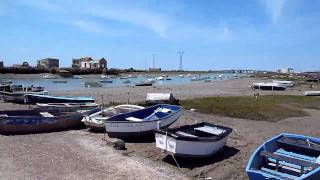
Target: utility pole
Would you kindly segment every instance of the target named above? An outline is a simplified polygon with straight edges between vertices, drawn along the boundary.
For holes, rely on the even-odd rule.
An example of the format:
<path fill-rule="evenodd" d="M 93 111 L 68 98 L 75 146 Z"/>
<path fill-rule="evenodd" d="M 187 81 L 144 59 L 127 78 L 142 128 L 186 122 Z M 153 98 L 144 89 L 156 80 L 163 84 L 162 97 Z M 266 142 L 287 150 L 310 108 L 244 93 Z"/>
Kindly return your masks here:
<path fill-rule="evenodd" d="M 153 69 L 155 69 L 155 54 L 153 54 Z"/>
<path fill-rule="evenodd" d="M 179 70 L 182 71 L 183 69 L 183 64 L 182 60 L 184 52 L 185 51 L 178 51 L 178 53 L 180 57 Z"/>

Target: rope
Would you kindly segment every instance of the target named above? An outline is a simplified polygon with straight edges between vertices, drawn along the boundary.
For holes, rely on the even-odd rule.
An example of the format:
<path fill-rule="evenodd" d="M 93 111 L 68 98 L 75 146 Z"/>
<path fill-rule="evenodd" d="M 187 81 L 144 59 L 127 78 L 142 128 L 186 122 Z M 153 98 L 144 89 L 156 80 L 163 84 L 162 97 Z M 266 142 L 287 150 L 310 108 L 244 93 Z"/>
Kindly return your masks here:
<path fill-rule="evenodd" d="M 173 153 L 170 152 L 170 153 L 174 160 L 179 169 L 181 169 L 181 168 L 174 156 Z"/>

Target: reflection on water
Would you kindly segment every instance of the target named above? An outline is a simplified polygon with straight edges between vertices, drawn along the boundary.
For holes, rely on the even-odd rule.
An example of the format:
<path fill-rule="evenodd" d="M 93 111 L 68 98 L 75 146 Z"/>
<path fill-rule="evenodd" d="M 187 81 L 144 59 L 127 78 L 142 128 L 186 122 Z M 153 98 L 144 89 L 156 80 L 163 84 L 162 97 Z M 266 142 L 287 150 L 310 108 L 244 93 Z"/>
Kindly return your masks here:
<path fill-rule="evenodd" d="M 95 81 L 100 83 L 100 78 L 98 77 L 93 78 L 84 76 L 83 79 L 62 78 L 58 79 L 51 79 L 35 78 L 31 79 L 19 78 L 10 78 L 14 84 L 22 84 L 25 86 L 32 86 L 30 85 L 39 86 L 43 86 L 48 91 L 52 90 L 56 91 L 73 90 L 85 89 L 84 82 L 91 82 Z M 124 79 L 120 79 L 119 77 L 111 78 L 112 83 L 101 83 L 102 88 L 107 87 L 131 86 L 132 86 L 136 83 L 150 79 L 150 77 L 146 77 L 142 75 L 140 75 L 134 78 Z M 166 85 L 181 84 L 197 82 L 205 82 L 204 80 L 198 81 L 191 81 L 193 77 L 193 79 L 199 77 L 184 75 L 186 76 L 182 77 L 175 75 L 169 76 L 164 78 L 164 80 L 157 80 L 155 85 Z M 201 75 L 200 79 L 201 78 L 207 77 L 209 78 L 205 80 L 217 81 L 218 80 L 224 80 L 228 79 L 235 78 L 235 74 L 208 74 L 206 75 Z M 63 80 L 67 80 L 67 83 L 54 83 L 54 81 L 59 80 Z M 123 82 L 130 80 L 132 83 L 125 83 Z M 9 79 L 0 79 L 4 81 Z M 170 78 L 172 80 L 166 80 Z M 243 74 L 240 76 L 244 76 Z M 158 77 L 153 77 L 156 78 Z"/>

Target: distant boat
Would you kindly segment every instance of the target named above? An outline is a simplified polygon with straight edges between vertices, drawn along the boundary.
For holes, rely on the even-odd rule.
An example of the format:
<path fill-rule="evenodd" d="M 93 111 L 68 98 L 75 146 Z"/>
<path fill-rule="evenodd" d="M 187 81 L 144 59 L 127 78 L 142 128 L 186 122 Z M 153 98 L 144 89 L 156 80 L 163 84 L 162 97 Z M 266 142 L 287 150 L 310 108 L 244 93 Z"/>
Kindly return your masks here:
<path fill-rule="evenodd" d="M 40 86 L 31 86 L 30 89 L 32 92 L 39 92 L 44 91 L 44 87 Z"/>
<path fill-rule="evenodd" d="M 232 131 L 232 129 L 227 127 L 216 125 L 209 123 L 204 122 L 199 124 L 181 126 L 176 128 L 163 129 L 159 129 L 155 130 L 156 147 L 157 147 L 175 155 L 175 156 L 192 157 L 204 157 L 211 156 L 220 151 L 225 145 L 227 141 L 228 136 Z"/>
<path fill-rule="evenodd" d="M 128 79 L 128 77 L 126 76 L 124 77 L 120 77 L 120 79 Z"/>
<path fill-rule="evenodd" d="M 304 94 L 306 96 L 320 96 L 320 91 L 305 91 Z"/>
<path fill-rule="evenodd" d="M 271 81 L 274 83 L 280 83 L 278 84 L 284 85 L 288 87 L 292 87 L 296 84 L 295 83 L 294 81 L 286 81 L 276 80 Z"/>
<path fill-rule="evenodd" d="M 124 105 L 113 106 L 98 112 L 93 114 L 89 116 L 85 116 L 82 120 L 87 127 L 94 130 L 100 131 L 104 131 L 105 129 L 105 121 L 109 119 L 110 117 L 121 114 L 135 111 L 140 109 L 144 109 L 144 107 L 135 105 L 124 104 Z"/>
<path fill-rule="evenodd" d="M 91 97 L 75 97 L 59 96 L 43 95 L 31 94 L 27 94 L 25 95 L 26 99 L 26 102 L 30 104 L 43 103 L 81 103 L 94 102 L 94 99 Z"/>
<path fill-rule="evenodd" d="M 37 107 L 38 108 L 42 110 L 83 110 L 95 108 L 99 107 L 99 104 L 93 103 L 36 103 Z"/>
<path fill-rule="evenodd" d="M 105 75 L 100 75 L 100 78 L 103 79 L 110 79 L 112 77 Z"/>
<path fill-rule="evenodd" d="M 47 132 L 66 129 L 79 126 L 84 115 L 89 115 L 98 111 L 99 111 L 99 108 L 94 108 L 89 110 L 81 112 L 69 112 L 53 111 L 31 110 L 18 110 L 4 111 L 0 111 L 0 133 L 5 134 L 13 134 L 30 133 L 43 132 Z"/>
<path fill-rule="evenodd" d="M 100 82 L 103 83 L 113 83 L 113 81 L 111 80 L 105 79 L 101 79 Z"/>
<path fill-rule="evenodd" d="M 123 83 L 127 83 L 127 84 L 132 82 L 129 80 L 125 80 L 127 81 L 123 81 Z"/>
<path fill-rule="evenodd" d="M 75 75 L 71 78 L 76 79 L 82 79 L 82 77 L 78 75 Z"/>
<path fill-rule="evenodd" d="M 152 86 L 155 82 L 156 81 L 152 80 L 148 79 L 150 80 L 143 81 L 135 84 L 135 86 Z"/>
<path fill-rule="evenodd" d="M 172 78 L 168 77 L 167 76 L 166 80 L 172 80 Z"/>
<path fill-rule="evenodd" d="M 268 140 L 258 147 L 255 151 L 251 156 L 246 168 L 246 171 L 248 175 L 250 180 L 279 179 L 288 179 L 307 180 L 320 179 L 320 138 L 314 137 L 310 137 L 302 135 L 294 134 L 283 133 Z"/>
<path fill-rule="evenodd" d="M 101 87 L 103 86 L 99 83 L 94 81 L 90 82 L 84 82 L 84 86 L 87 87 Z"/>
<path fill-rule="evenodd" d="M 180 76 L 179 74 L 179 77 L 183 77 L 185 76 L 181 74 Z"/>
<path fill-rule="evenodd" d="M 48 75 L 44 75 L 43 78 L 44 79 L 57 79 L 57 77 L 53 75 L 47 74 Z"/>
<path fill-rule="evenodd" d="M 270 83 L 253 83 L 252 87 L 253 89 L 266 90 L 278 91 L 282 91 L 287 89 L 287 86 L 277 83 L 272 83 L 268 82 Z"/>
<path fill-rule="evenodd" d="M 182 107 L 173 105 L 169 105 L 161 104 L 163 105 L 158 105 L 139 110 L 132 112 L 117 115 L 112 117 L 105 121 L 106 131 L 109 137 L 121 137 L 119 138 L 132 137 L 137 136 L 145 134 L 153 133 L 155 129 L 160 128 L 168 127 L 178 119 L 182 114 Z"/>
<path fill-rule="evenodd" d="M 65 80 L 54 80 L 51 82 L 56 83 L 67 83 L 69 81 Z"/>
<path fill-rule="evenodd" d="M 161 76 L 156 78 L 157 81 L 161 81 L 165 80 L 165 78 Z"/>

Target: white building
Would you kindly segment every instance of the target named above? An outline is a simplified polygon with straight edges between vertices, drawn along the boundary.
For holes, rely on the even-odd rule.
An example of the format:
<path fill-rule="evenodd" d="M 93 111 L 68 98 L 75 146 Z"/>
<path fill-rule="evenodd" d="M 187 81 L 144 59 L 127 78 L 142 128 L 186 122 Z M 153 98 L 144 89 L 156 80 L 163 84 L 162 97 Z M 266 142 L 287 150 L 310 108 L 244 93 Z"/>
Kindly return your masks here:
<path fill-rule="evenodd" d="M 279 73 L 284 73 L 289 74 L 290 73 L 294 73 L 294 69 L 292 68 L 285 67 L 278 70 Z"/>

